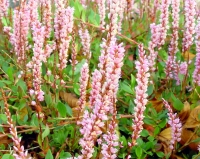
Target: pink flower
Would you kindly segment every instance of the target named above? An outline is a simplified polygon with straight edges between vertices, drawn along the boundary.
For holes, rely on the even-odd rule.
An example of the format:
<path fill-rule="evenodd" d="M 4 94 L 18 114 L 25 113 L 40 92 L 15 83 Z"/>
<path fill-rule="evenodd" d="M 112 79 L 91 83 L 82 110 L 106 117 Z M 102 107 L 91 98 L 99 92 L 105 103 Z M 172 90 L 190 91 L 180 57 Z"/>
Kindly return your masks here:
<path fill-rule="evenodd" d="M 179 118 L 178 118 L 176 113 L 174 114 L 170 106 L 167 101 L 166 102 L 163 98 L 163 102 L 165 106 L 168 110 L 168 114 L 167 112 L 169 119 L 168 124 L 171 126 L 172 130 L 172 138 L 170 142 L 170 149 L 173 150 L 176 142 L 179 142 L 181 139 L 182 125 Z"/>
<path fill-rule="evenodd" d="M 7 16 L 7 13 L 9 5 L 9 1 L 7 0 L 1 0 L 0 3 L 0 21 L 3 17 Z"/>
<path fill-rule="evenodd" d="M 193 79 L 194 83 L 196 83 L 199 87 L 200 85 L 200 19 L 198 19 L 198 23 L 196 27 L 196 42 L 195 40 L 196 44 L 196 55 L 195 68 L 193 74 Z"/>
<path fill-rule="evenodd" d="M 185 25 L 184 36 L 182 46 L 183 46 L 182 51 L 183 52 L 187 51 L 193 43 L 193 35 L 195 32 L 195 18 L 194 18 L 196 14 L 196 10 L 195 9 L 196 5 L 196 1 L 194 0 L 185 0 L 184 10 L 185 16 Z"/>
<path fill-rule="evenodd" d="M 172 27 L 173 31 L 172 29 L 172 36 L 169 47 L 169 55 L 174 56 L 175 56 L 176 53 L 178 48 L 178 36 L 179 20 L 180 4 L 180 0 L 173 0 L 172 3 L 172 19 L 173 17 Z"/>
<path fill-rule="evenodd" d="M 79 35 L 81 39 L 81 43 L 83 47 L 83 55 L 86 56 L 87 60 L 89 61 L 91 57 L 91 53 L 90 48 L 91 39 L 89 33 L 87 29 L 82 29 L 82 27 L 79 31 Z"/>
<path fill-rule="evenodd" d="M 161 29 L 159 43 L 159 47 L 165 43 L 165 40 L 167 35 L 167 31 L 169 27 L 169 6 L 171 1 L 169 0 L 163 0 L 160 2 L 162 2 L 160 6 L 161 16 L 160 14 L 160 19 Z"/>
<path fill-rule="evenodd" d="M 136 75 L 137 86 L 135 87 L 136 97 L 134 101 L 136 105 L 134 109 L 134 116 L 133 123 L 132 128 L 133 126 L 132 142 L 131 146 L 135 146 L 137 144 L 136 141 L 140 136 L 140 134 L 143 128 L 143 121 L 144 117 L 143 113 L 145 109 L 145 107 L 148 101 L 147 98 L 148 95 L 147 94 L 148 82 L 150 74 L 148 73 L 149 69 L 148 61 L 146 57 L 144 49 L 142 44 L 140 44 L 138 45 L 139 51 L 139 60 L 134 64 L 136 64 L 136 68 L 138 72 Z"/>
<path fill-rule="evenodd" d="M 117 153 L 118 151 L 117 146 L 119 146 L 119 138 L 116 132 L 117 125 L 116 120 L 116 111 L 113 115 L 112 121 L 110 123 L 108 127 L 108 131 L 103 136 L 104 142 L 102 144 L 102 150 L 101 152 L 103 157 L 101 158 L 104 159 L 116 159 L 117 157 Z"/>
<path fill-rule="evenodd" d="M 71 40 L 71 36 L 69 35 L 72 31 L 73 25 L 73 17 L 74 9 L 70 7 L 69 7 L 65 9 L 62 4 L 58 1 L 56 4 L 57 8 L 54 20 L 54 22 L 55 36 L 58 43 L 57 42 L 59 54 L 59 66 L 60 70 L 62 70 L 66 67 L 67 61 L 69 44 Z"/>
<path fill-rule="evenodd" d="M 148 60 L 149 68 L 151 71 L 155 71 L 155 66 L 154 68 L 156 57 L 157 59 L 157 54 L 158 54 L 156 50 L 155 52 L 155 49 L 158 45 L 160 43 L 160 39 L 162 27 L 159 23 L 159 25 L 155 25 L 154 23 L 150 25 L 151 31 L 151 41 L 149 42 L 148 47 L 150 53 L 148 57 L 147 56 Z"/>
<path fill-rule="evenodd" d="M 27 159 L 27 152 L 24 151 L 24 147 L 22 146 L 20 146 L 21 138 L 18 137 L 16 127 L 13 122 L 10 111 L 9 110 L 8 104 L 6 99 L 7 99 L 4 92 L 2 90 L 1 92 L 3 97 L 4 103 L 5 113 L 7 117 L 7 124 L 9 125 L 9 129 L 11 136 L 12 141 L 13 139 L 13 148 L 14 152 L 13 155 L 15 158 L 22 159 Z"/>
<path fill-rule="evenodd" d="M 97 96 L 101 93 L 101 83 L 102 77 L 101 73 L 97 70 L 93 70 L 95 71 L 92 73 L 92 89 L 90 93 L 90 106 L 93 107 L 96 101 Z"/>
<path fill-rule="evenodd" d="M 10 34 L 10 40 L 12 45 L 13 45 L 15 53 L 16 53 L 17 59 L 19 63 L 24 65 L 26 64 L 25 62 L 26 54 L 26 50 L 28 50 L 28 43 L 27 36 L 29 31 L 29 27 L 30 17 L 29 19 L 30 12 L 29 8 L 27 6 L 26 2 L 23 1 L 22 0 L 20 9 L 15 8 L 14 11 L 14 18 L 13 16 L 14 24 L 13 29 L 13 33 Z"/>
<path fill-rule="evenodd" d="M 45 36 L 44 28 L 40 22 L 38 21 L 34 22 L 32 28 L 33 32 L 33 36 L 34 44 L 33 51 L 34 55 L 30 64 L 33 71 L 33 85 L 36 97 L 39 101 L 43 101 L 44 99 L 43 94 L 44 96 L 44 92 L 41 89 L 41 85 L 42 81 L 41 76 L 41 70 L 42 62 L 44 59 L 44 52 L 43 48 Z"/>
<path fill-rule="evenodd" d="M 43 22 L 45 25 L 45 35 L 47 39 L 48 37 L 49 39 L 50 35 L 52 29 L 51 22 L 52 18 L 51 7 L 51 0 L 41 0 L 41 3 L 43 7 Z"/>
<path fill-rule="evenodd" d="M 97 1 L 99 16 L 100 14 L 100 27 L 103 28 L 104 28 L 106 23 L 105 24 L 106 10 L 105 2 L 107 1 L 104 0 L 100 0 L 98 1 Z"/>
<path fill-rule="evenodd" d="M 79 88 L 80 92 L 80 97 L 78 102 L 80 110 L 81 112 L 85 106 L 86 102 L 86 95 L 87 87 L 89 76 L 89 68 L 88 63 L 85 63 L 82 68 L 81 71 L 81 75 L 79 80 L 80 82 L 80 90 Z"/>

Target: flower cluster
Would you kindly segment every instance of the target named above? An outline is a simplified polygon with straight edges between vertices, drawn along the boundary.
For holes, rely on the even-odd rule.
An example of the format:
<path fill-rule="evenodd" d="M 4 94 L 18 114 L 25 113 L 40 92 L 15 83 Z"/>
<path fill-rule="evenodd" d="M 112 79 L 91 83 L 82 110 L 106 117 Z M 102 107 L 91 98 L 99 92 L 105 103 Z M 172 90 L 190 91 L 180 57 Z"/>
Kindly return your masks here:
<path fill-rule="evenodd" d="M 121 44 L 117 45 L 116 43 L 112 45 L 111 45 L 108 50 L 108 61 L 106 65 L 106 71 L 102 73 L 106 76 L 102 77 L 101 71 L 97 71 L 93 74 L 93 79 L 93 84 L 100 82 L 100 79 L 103 84 L 98 84 L 103 87 L 102 88 L 97 90 L 92 90 L 91 93 L 93 93 L 100 92 L 97 94 L 91 94 L 90 102 L 94 104 L 92 108 L 92 112 L 90 113 L 86 110 L 84 114 L 83 120 L 79 123 L 81 125 L 81 129 L 80 131 L 83 136 L 83 137 L 79 142 L 82 147 L 81 153 L 82 152 L 81 158 L 91 158 L 94 151 L 94 143 L 97 139 L 98 136 L 102 134 L 102 130 L 101 129 L 104 125 L 104 121 L 108 119 L 108 115 L 107 117 L 109 111 L 113 112 L 113 105 L 112 103 L 116 101 L 116 92 L 118 88 L 118 82 L 121 72 L 122 62 L 124 55 L 124 51 L 125 51 Z M 94 85 L 92 85 L 92 89 L 95 89 Z M 94 75 L 98 75 L 96 78 Z"/>
<path fill-rule="evenodd" d="M 196 27 L 196 58 L 195 65 L 195 69 L 193 73 L 193 79 L 194 83 L 198 84 L 199 87 L 200 85 L 200 20 L 199 18 L 198 23 Z"/>
<path fill-rule="evenodd" d="M 30 0 L 28 3 L 28 9 L 30 12 L 30 25 L 32 28 L 34 24 L 38 19 L 38 7 L 39 1 L 37 0 Z"/>
<path fill-rule="evenodd" d="M 91 106 L 93 107 L 96 101 L 96 99 L 98 95 L 99 93 L 100 95 L 101 89 L 101 85 L 102 75 L 96 68 L 92 74 L 92 83 L 91 85 L 92 89 L 90 93 L 90 106 Z"/>
<path fill-rule="evenodd" d="M 172 16 L 173 20 L 172 25 L 172 36 L 169 47 L 169 54 L 170 56 L 174 56 L 176 54 L 178 45 L 178 36 L 179 20 L 180 4 L 180 0 L 173 0 L 172 3 Z"/>
<path fill-rule="evenodd" d="M 13 29 L 14 29 L 12 34 L 11 35 L 11 40 L 10 38 L 11 43 L 14 47 L 14 50 L 17 57 L 17 59 L 20 64 L 24 64 L 25 62 L 25 58 L 26 54 L 25 52 L 28 48 L 28 44 L 27 37 L 29 29 L 30 16 L 29 18 L 30 11 L 28 8 L 26 3 L 25 0 L 24 0 L 22 1 L 21 2 L 21 6 L 19 9 L 17 8 L 14 9 L 14 25 Z"/>
<path fill-rule="evenodd" d="M 98 0 L 97 2 L 98 6 L 98 10 L 100 17 L 100 27 L 103 28 L 105 27 L 105 23 L 106 11 L 105 2 L 107 1 L 103 0 Z"/>
<path fill-rule="evenodd" d="M 167 31 L 169 27 L 169 6 L 171 1 L 169 0 L 163 0 L 160 2 L 162 2 L 160 6 L 161 13 L 160 18 L 161 30 L 160 35 L 159 46 L 163 45 L 165 42 L 166 37 L 167 35 Z"/>
<path fill-rule="evenodd" d="M 182 125 L 179 118 L 178 118 L 176 113 L 174 114 L 170 106 L 167 101 L 166 102 L 163 98 L 163 102 L 165 106 L 168 110 L 168 114 L 167 112 L 169 119 L 168 124 L 171 126 L 172 130 L 172 138 L 170 142 L 170 149 L 173 150 L 174 148 L 175 143 L 180 141 L 181 139 Z"/>
<path fill-rule="evenodd" d="M 89 33 L 87 29 L 80 29 L 79 31 L 79 35 L 81 39 L 81 41 L 83 48 L 83 53 L 85 57 L 86 55 L 87 60 L 90 60 L 91 56 L 90 46 L 91 40 Z"/>
<path fill-rule="evenodd" d="M 44 93 L 41 89 L 41 70 L 42 62 L 44 59 L 44 52 L 43 48 L 45 36 L 44 26 L 38 21 L 36 21 L 33 26 L 32 28 L 33 32 L 33 37 L 34 45 L 33 50 L 34 56 L 32 57 L 32 61 L 26 65 L 30 68 L 32 68 L 33 72 L 33 77 L 34 77 L 33 81 L 34 93 L 39 101 L 43 101 L 44 99 Z"/>
<path fill-rule="evenodd" d="M 54 21 L 55 35 L 57 42 L 59 54 L 59 62 L 58 67 L 62 70 L 66 67 L 67 61 L 69 44 L 71 40 L 71 36 L 68 35 L 72 32 L 73 26 L 73 17 L 74 9 L 70 7 L 66 8 L 63 7 L 63 4 L 57 3 L 58 8 L 57 9 Z"/>
<path fill-rule="evenodd" d="M 20 146 L 21 138 L 18 137 L 16 128 L 12 120 L 11 113 L 10 113 L 8 105 L 4 92 L 1 89 L 3 99 L 4 101 L 5 109 L 5 113 L 7 117 L 7 122 L 9 126 L 9 130 L 12 137 L 13 143 L 14 154 L 13 154 L 16 159 L 31 159 L 31 157 L 28 157 L 27 150 L 25 153 L 24 148 L 23 146 Z"/>
<path fill-rule="evenodd" d="M 183 46 L 182 51 L 183 52 L 187 51 L 193 43 L 193 39 L 194 39 L 193 35 L 195 32 L 195 18 L 194 18 L 196 14 L 196 9 L 195 11 L 196 5 L 196 1 L 194 0 L 185 0 L 185 4 L 184 8 L 185 14 L 185 25 L 184 36 L 182 46 Z"/>
<path fill-rule="evenodd" d="M 135 89 L 136 93 L 136 97 L 134 101 L 136 105 L 134 108 L 134 116 L 132 128 L 133 128 L 132 141 L 131 146 L 137 145 L 136 140 L 140 135 L 141 132 L 143 128 L 143 120 L 144 116 L 143 113 L 148 100 L 147 99 L 147 94 L 148 82 L 150 74 L 148 72 L 149 70 L 148 61 L 146 57 L 144 49 L 142 44 L 140 44 L 138 45 L 139 51 L 139 60 L 135 62 L 137 71 L 136 77 L 137 85 Z"/>
<path fill-rule="evenodd" d="M 109 12 L 110 11 L 108 15 L 108 17 L 110 20 L 110 24 L 105 27 L 109 30 L 107 37 L 108 40 L 112 41 L 114 40 L 118 30 L 118 23 L 117 25 L 118 18 L 118 14 L 120 10 L 119 5 L 119 1 L 117 0 L 111 0 L 109 3 L 109 10 L 110 8 Z"/>
<path fill-rule="evenodd" d="M 7 11 L 9 6 L 9 1 L 7 0 L 0 0 L 0 20 L 5 16 L 7 15 Z"/>
<path fill-rule="evenodd" d="M 119 3 L 119 9 L 120 7 L 119 14 L 118 28 L 118 32 L 121 32 L 122 24 L 122 22 L 124 18 L 124 14 L 126 10 L 127 4 L 126 0 L 121 0 Z"/>
<path fill-rule="evenodd" d="M 85 63 L 82 68 L 81 70 L 80 83 L 80 97 L 78 102 L 80 110 L 81 111 L 82 111 L 86 103 L 86 92 L 89 76 L 89 70 L 88 63 Z"/>
<path fill-rule="evenodd" d="M 104 143 L 103 141 L 102 146 L 102 150 L 101 152 L 103 157 L 101 158 L 104 159 L 116 159 L 117 157 L 117 153 L 118 151 L 117 146 L 119 146 L 119 141 L 118 143 L 119 138 L 117 132 L 116 133 L 117 123 L 115 121 L 115 117 L 111 122 L 108 127 L 108 131 L 103 136 Z M 113 118 L 115 115 L 117 114 L 113 114 Z"/>
<path fill-rule="evenodd" d="M 150 51 L 148 58 L 147 56 L 149 63 L 149 69 L 152 71 L 156 70 L 155 69 L 154 64 L 155 66 L 155 61 L 157 57 L 158 52 L 154 50 L 156 49 L 155 48 L 158 46 L 160 39 L 161 33 L 160 33 L 162 29 L 161 25 L 159 24 L 157 25 L 154 23 L 150 25 L 151 31 L 151 40 L 148 45 L 149 53 Z"/>
<path fill-rule="evenodd" d="M 180 81 L 181 82 L 179 78 L 179 74 L 182 75 L 186 75 L 188 67 L 188 66 L 187 62 L 184 62 L 176 61 L 176 57 L 170 56 L 169 56 L 166 62 L 166 70 L 165 68 L 166 76 L 167 78 L 176 80 L 176 85 L 180 85 Z"/>
<path fill-rule="evenodd" d="M 51 8 L 51 0 L 42 0 L 41 3 L 43 7 L 43 22 L 45 25 L 45 34 L 46 38 L 49 38 L 50 37 L 51 29 L 52 29 L 51 24 L 52 17 Z"/>

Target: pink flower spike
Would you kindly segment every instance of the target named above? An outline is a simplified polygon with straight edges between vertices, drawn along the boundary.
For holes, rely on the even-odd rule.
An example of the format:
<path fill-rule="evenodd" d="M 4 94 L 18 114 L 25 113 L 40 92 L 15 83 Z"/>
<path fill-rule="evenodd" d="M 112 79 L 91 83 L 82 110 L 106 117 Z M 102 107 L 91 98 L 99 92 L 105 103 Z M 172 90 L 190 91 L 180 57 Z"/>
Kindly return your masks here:
<path fill-rule="evenodd" d="M 137 85 L 135 89 L 136 93 L 136 96 L 134 101 L 136 105 L 134 109 L 134 116 L 133 123 L 132 127 L 133 127 L 132 141 L 131 146 L 135 146 L 137 144 L 136 141 L 140 136 L 140 134 L 143 128 L 143 121 L 144 117 L 143 113 L 148 100 L 147 101 L 147 96 L 148 96 L 146 92 L 147 92 L 149 78 L 150 74 L 148 73 L 149 69 L 148 61 L 146 57 L 144 49 L 142 44 L 140 44 L 138 45 L 139 51 L 139 58 L 137 62 L 136 60 L 136 68 L 138 72 L 137 71 L 136 77 Z"/>
<path fill-rule="evenodd" d="M 185 23 L 184 36 L 182 46 L 183 46 L 182 51 L 183 52 L 187 51 L 193 43 L 193 39 L 194 39 L 193 35 L 195 32 L 195 18 L 194 18 L 196 14 L 196 0 L 187 0 L 183 1 L 185 2 L 184 8 L 185 18 Z"/>
<path fill-rule="evenodd" d="M 78 102 L 80 110 L 81 112 L 85 106 L 86 102 L 86 93 L 87 87 L 89 76 L 89 68 L 88 63 L 85 63 L 82 68 L 81 71 L 80 81 L 79 79 L 80 83 L 80 97 Z"/>
<path fill-rule="evenodd" d="M 200 19 L 199 17 L 198 22 L 196 28 L 196 42 L 195 40 L 196 44 L 196 55 L 195 68 L 193 74 L 193 82 L 197 84 L 199 87 L 200 85 Z"/>
<path fill-rule="evenodd" d="M 163 98 L 163 102 L 165 106 L 168 110 L 168 114 L 167 112 L 169 119 L 168 123 L 171 127 L 172 129 L 172 138 L 170 142 L 170 149 L 173 150 L 176 142 L 179 142 L 181 139 L 182 125 L 179 118 L 178 118 L 176 113 L 174 114 L 170 106 L 167 101 L 166 102 Z"/>

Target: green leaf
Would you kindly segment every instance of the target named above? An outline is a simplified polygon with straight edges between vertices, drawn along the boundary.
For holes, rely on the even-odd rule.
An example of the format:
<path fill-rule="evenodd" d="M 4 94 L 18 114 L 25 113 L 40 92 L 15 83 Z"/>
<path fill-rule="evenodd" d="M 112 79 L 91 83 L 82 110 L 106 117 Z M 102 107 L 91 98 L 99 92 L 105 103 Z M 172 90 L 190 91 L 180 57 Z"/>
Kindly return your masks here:
<path fill-rule="evenodd" d="M 135 151 L 136 154 L 139 159 L 142 155 L 142 151 L 143 151 L 141 147 L 138 146 Z"/>
<path fill-rule="evenodd" d="M 59 159 L 64 159 L 72 157 L 72 156 L 69 152 L 65 152 L 62 150 L 59 157 L 61 158 Z"/>
<path fill-rule="evenodd" d="M 66 104 L 66 111 L 67 115 L 72 117 L 73 115 L 73 113 L 71 108 L 66 102 L 65 106 Z"/>
<path fill-rule="evenodd" d="M 159 135 L 160 129 L 159 127 L 155 127 L 154 131 L 154 135 L 155 137 L 158 133 Z"/>
<path fill-rule="evenodd" d="M 129 105 L 128 112 L 132 114 L 133 114 L 135 105 L 132 100 L 130 100 Z"/>
<path fill-rule="evenodd" d="M 173 106 L 176 110 L 180 110 L 179 111 L 183 109 L 184 105 L 181 101 L 172 94 L 171 94 Z"/>
<path fill-rule="evenodd" d="M 4 154 L 1 159 L 14 159 L 14 157 L 12 155 L 8 154 Z"/>
<path fill-rule="evenodd" d="M 136 84 L 136 80 L 133 74 L 131 74 L 131 88 L 134 89 Z"/>
<path fill-rule="evenodd" d="M 149 97 L 153 92 L 154 88 L 153 85 L 149 85 L 148 88 L 147 92 L 148 94 Z"/>
<path fill-rule="evenodd" d="M 123 82 L 122 84 L 121 82 L 121 89 L 126 92 L 130 94 L 134 94 L 134 90 L 131 89 L 131 86 L 130 86 Z"/>
<path fill-rule="evenodd" d="M 57 108 L 59 112 L 62 117 L 66 117 L 67 110 L 66 105 L 61 102 L 58 102 L 57 107 Z"/>
<path fill-rule="evenodd" d="M 42 140 L 43 142 L 44 138 L 48 136 L 50 132 L 50 130 L 47 124 L 44 131 L 42 134 Z"/>
<path fill-rule="evenodd" d="M 14 81 L 13 74 L 13 68 L 11 67 L 9 67 L 6 72 L 9 77 L 10 80 L 13 81 Z"/>
<path fill-rule="evenodd" d="M 45 159 L 53 159 L 53 156 L 50 149 L 49 149 L 45 157 Z"/>
<path fill-rule="evenodd" d="M 7 120 L 7 116 L 4 114 L 0 114 L 0 120 L 3 120 L 1 121 L 6 122 Z"/>
<path fill-rule="evenodd" d="M 166 155 L 162 152 L 160 151 L 156 153 L 158 157 L 162 158 Z"/>
<path fill-rule="evenodd" d="M 79 89 L 80 85 L 78 83 L 74 83 L 73 85 L 74 91 L 77 95 L 80 95 L 80 93 Z"/>

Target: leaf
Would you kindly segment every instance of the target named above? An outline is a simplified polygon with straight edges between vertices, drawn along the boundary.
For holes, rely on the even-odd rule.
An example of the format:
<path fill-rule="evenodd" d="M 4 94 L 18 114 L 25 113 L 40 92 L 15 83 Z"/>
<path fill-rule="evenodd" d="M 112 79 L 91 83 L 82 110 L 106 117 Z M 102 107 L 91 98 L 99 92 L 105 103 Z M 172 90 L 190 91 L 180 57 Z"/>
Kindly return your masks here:
<path fill-rule="evenodd" d="M 158 157 L 162 158 L 166 155 L 162 152 L 160 151 L 156 153 Z"/>
<path fill-rule="evenodd" d="M 0 120 L 3 120 L 1 121 L 6 122 L 7 120 L 7 116 L 4 114 L 0 114 Z"/>
<path fill-rule="evenodd" d="M 122 84 L 121 82 L 121 89 L 126 92 L 130 94 L 134 94 L 134 90 L 132 90 L 130 86 L 123 82 Z"/>
<path fill-rule="evenodd" d="M 154 88 L 153 85 L 149 85 L 148 88 L 147 92 L 148 94 L 149 97 L 153 92 Z"/>
<path fill-rule="evenodd" d="M 200 126 L 199 113 L 200 115 L 200 106 L 195 107 L 192 111 L 191 111 L 189 116 L 188 119 L 187 118 L 185 125 L 184 123 L 184 128 L 195 128 L 199 126 Z"/>
<path fill-rule="evenodd" d="M 135 151 L 136 154 L 139 159 L 142 155 L 142 151 L 143 151 L 141 147 L 138 146 Z"/>
<path fill-rule="evenodd" d="M 183 104 L 179 99 L 175 97 L 173 93 L 171 95 L 173 106 L 176 110 L 182 110 L 184 106 Z"/>
<path fill-rule="evenodd" d="M 188 118 L 190 113 L 190 104 L 186 101 L 185 103 L 184 101 L 184 106 L 180 113 L 179 112 L 179 117 L 182 122 Z"/>
<path fill-rule="evenodd" d="M 53 156 L 51 150 L 49 149 L 45 157 L 45 159 L 53 159 Z"/>
<path fill-rule="evenodd" d="M 14 159 L 14 157 L 12 155 L 8 154 L 4 154 L 1 159 Z"/>
<path fill-rule="evenodd" d="M 195 55 L 188 51 L 186 51 L 185 54 L 183 54 L 185 60 L 187 60 L 189 57 L 189 60 L 192 60 L 195 56 Z"/>
<path fill-rule="evenodd" d="M 67 112 L 67 108 L 66 108 L 65 104 L 61 103 L 63 102 L 58 102 L 57 107 L 57 108 L 59 112 L 62 117 L 66 117 Z"/>
<path fill-rule="evenodd" d="M 71 106 L 70 108 L 68 104 L 66 104 L 66 111 L 67 115 L 72 117 L 73 113 L 72 112 Z"/>
<path fill-rule="evenodd" d="M 44 141 L 44 138 L 48 136 L 50 132 L 48 125 L 46 125 L 44 132 L 42 134 L 42 141 Z"/>
<path fill-rule="evenodd" d="M 165 129 L 158 135 L 158 139 L 161 141 L 166 142 L 168 143 L 172 138 L 171 129 L 171 127 Z"/>
<path fill-rule="evenodd" d="M 59 94 L 62 100 L 66 102 L 69 106 L 73 108 L 73 107 L 77 107 L 78 106 L 77 101 L 78 103 L 78 98 L 76 98 L 76 96 L 74 94 L 65 92 L 63 91 L 62 90 Z"/>
<path fill-rule="evenodd" d="M 200 143 L 200 142 L 191 142 L 200 138 L 199 137 L 199 136 L 195 134 L 196 133 L 186 129 L 183 129 L 182 132 L 181 137 L 181 141 L 180 142 L 183 146 L 185 143 L 189 143 L 189 146 L 191 149 L 196 151 L 198 146 Z"/>
<path fill-rule="evenodd" d="M 23 121 L 28 114 L 28 110 L 26 106 L 23 107 L 19 110 L 17 111 L 20 119 L 21 120 Z"/>
<path fill-rule="evenodd" d="M 156 112 L 159 112 L 163 110 L 163 101 L 161 100 L 159 100 L 155 98 L 151 100 L 148 102 L 152 104 L 153 108 L 155 108 Z"/>
<path fill-rule="evenodd" d="M 11 67 L 9 67 L 6 72 L 9 77 L 10 80 L 13 81 L 14 81 L 13 74 L 13 68 Z"/>

